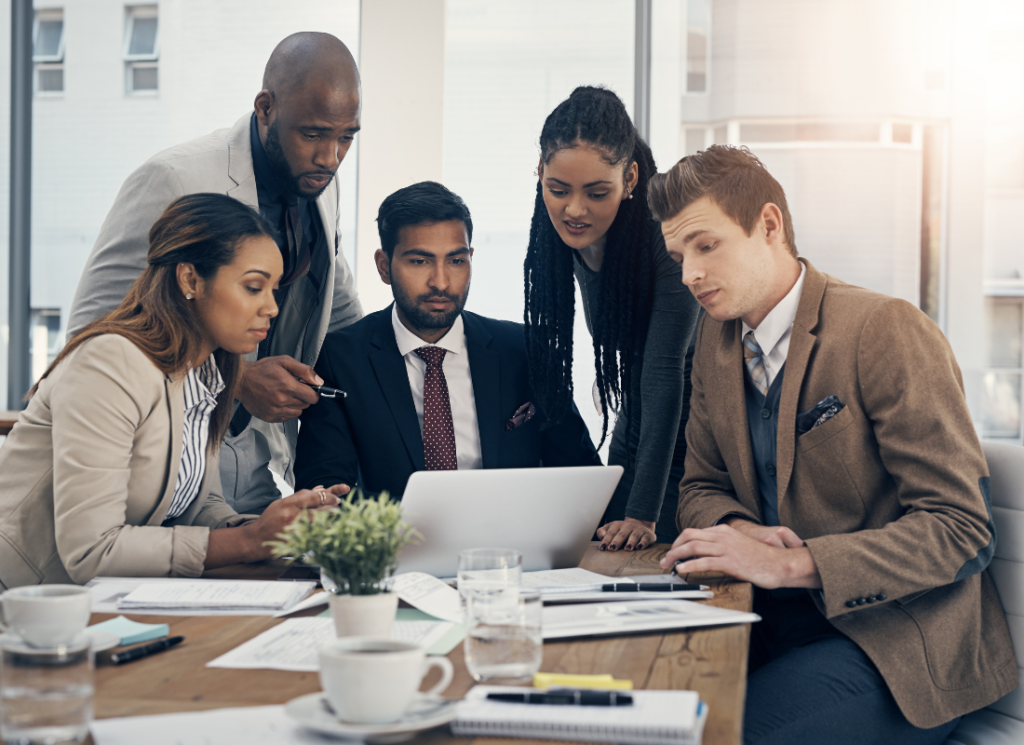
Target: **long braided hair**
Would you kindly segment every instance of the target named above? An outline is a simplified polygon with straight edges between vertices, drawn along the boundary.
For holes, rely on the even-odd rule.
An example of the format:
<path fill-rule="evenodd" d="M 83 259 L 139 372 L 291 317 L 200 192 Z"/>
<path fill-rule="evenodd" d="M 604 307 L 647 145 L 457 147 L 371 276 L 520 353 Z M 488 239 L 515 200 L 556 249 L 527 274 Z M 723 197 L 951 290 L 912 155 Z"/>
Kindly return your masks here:
<path fill-rule="evenodd" d="M 607 437 L 609 411 L 619 411 L 628 416 L 635 358 L 642 354 L 650 316 L 654 282 L 654 246 L 657 227 L 647 202 L 648 181 L 656 169 L 650 147 L 641 139 L 618 95 L 604 88 L 584 86 L 578 88 L 546 118 L 540 137 L 541 162 L 547 163 L 556 151 L 583 145 L 597 149 L 609 165 L 623 164 L 626 170 L 635 162 L 638 167 L 638 181 L 629 199 L 623 201 L 607 234 L 599 285 L 599 298 L 591 313 L 597 389 L 603 418 L 601 445 Z M 535 396 L 550 425 L 562 420 L 571 410 L 573 399 L 572 365 L 575 292 L 572 249 L 560 239 L 544 204 L 542 184 L 539 179 L 524 269 L 525 299 L 524 319 L 531 383 Z"/>

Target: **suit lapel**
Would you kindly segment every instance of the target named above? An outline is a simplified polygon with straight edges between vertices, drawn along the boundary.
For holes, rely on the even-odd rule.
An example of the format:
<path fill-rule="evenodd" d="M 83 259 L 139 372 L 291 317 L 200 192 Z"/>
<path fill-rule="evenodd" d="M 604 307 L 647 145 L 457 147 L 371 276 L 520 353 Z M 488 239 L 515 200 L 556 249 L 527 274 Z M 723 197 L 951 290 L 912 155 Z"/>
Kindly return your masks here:
<path fill-rule="evenodd" d="M 237 185 L 227 191 L 227 195 L 239 200 L 254 209 L 259 209 L 252 155 L 250 133 L 251 113 L 244 116 L 232 127 L 228 136 L 228 175 Z"/>
<path fill-rule="evenodd" d="M 490 346 L 494 340 L 478 316 L 464 311 L 463 316 L 469 362 L 480 435 L 483 468 L 496 468 L 499 461 L 501 422 L 501 383 L 500 354 Z"/>
<path fill-rule="evenodd" d="M 165 396 L 168 407 L 170 449 L 166 480 L 163 493 L 157 505 L 148 522 L 149 525 L 161 525 L 173 500 L 182 455 L 184 414 L 183 379 L 174 380 L 169 376 L 165 376 Z"/>
<path fill-rule="evenodd" d="M 818 322 L 820 307 L 827 282 L 826 277 L 815 269 L 808 261 L 800 259 L 806 266 L 806 273 L 796 316 L 792 328 L 780 402 L 777 436 L 777 476 L 778 502 L 781 507 L 793 470 L 796 444 L 795 429 L 798 404 L 811 355 L 815 347 L 816 337 L 813 332 Z"/>
<path fill-rule="evenodd" d="M 730 440 L 735 443 L 744 484 L 734 483 L 739 498 L 760 515 L 760 508 L 746 406 L 741 326 L 739 320 L 722 324 L 722 336 L 713 373 L 716 383 L 709 398 L 717 399 L 722 421 L 727 422 L 730 429 Z"/>
<path fill-rule="evenodd" d="M 425 462 L 423 440 L 409 382 L 405 361 L 399 351 L 392 326 L 390 312 L 380 312 L 376 320 L 377 326 L 371 339 L 370 361 L 379 385 L 416 470 L 425 470 Z"/>

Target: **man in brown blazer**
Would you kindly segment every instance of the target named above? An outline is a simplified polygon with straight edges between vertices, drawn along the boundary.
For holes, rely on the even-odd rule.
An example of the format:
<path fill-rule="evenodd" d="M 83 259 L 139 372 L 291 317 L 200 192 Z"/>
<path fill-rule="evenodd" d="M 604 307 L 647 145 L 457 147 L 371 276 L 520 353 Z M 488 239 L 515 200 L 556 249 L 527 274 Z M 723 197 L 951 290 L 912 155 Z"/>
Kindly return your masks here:
<path fill-rule="evenodd" d="M 1000 601 L 986 569 L 995 546 L 986 463 L 965 402 L 959 368 L 941 331 L 912 304 L 840 282 L 798 258 L 792 225 L 782 188 L 747 149 L 713 146 L 652 179 L 649 196 L 671 256 L 682 265 L 682 279 L 707 312 L 696 333 L 688 451 L 677 520 L 682 532 L 661 565 L 679 572 L 718 571 L 755 584 L 755 609 L 763 618 L 752 633 L 744 743 L 943 743 L 962 715 L 988 705 L 1019 685 L 1014 653 Z"/>

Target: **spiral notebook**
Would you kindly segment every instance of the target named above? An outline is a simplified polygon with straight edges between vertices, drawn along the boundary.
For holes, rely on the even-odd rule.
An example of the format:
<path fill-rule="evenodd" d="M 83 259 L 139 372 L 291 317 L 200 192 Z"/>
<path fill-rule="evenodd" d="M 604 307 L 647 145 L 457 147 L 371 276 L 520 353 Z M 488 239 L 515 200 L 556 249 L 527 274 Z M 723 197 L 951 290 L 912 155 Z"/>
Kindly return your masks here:
<path fill-rule="evenodd" d="M 510 703 L 486 700 L 486 694 L 494 692 L 508 692 L 521 693 L 529 689 L 518 687 L 476 686 L 468 692 L 463 701 L 459 703 L 451 727 L 456 736 L 517 737 L 538 739 L 619 743 L 626 745 L 700 745 L 708 707 L 694 691 L 633 690 L 634 705 L 618 707 L 578 706 Z"/>

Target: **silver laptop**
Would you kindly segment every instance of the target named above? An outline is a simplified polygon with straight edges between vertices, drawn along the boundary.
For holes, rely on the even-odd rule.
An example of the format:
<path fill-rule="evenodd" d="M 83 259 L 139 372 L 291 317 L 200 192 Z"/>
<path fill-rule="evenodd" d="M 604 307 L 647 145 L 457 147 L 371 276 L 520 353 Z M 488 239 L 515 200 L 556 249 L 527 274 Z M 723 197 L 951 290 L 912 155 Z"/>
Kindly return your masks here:
<path fill-rule="evenodd" d="M 622 466 L 590 466 L 582 467 L 445 471 L 417 471 L 409 479 L 402 501 L 404 517 L 424 536 L 422 542 L 404 548 L 399 556 L 399 572 L 418 571 L 441 577 L 456 577 L 459 551 L 470 548 L 511 548 L 523 552 L 523 571 L 573 567 L 577 566 L 593 535 L 623 472 Z"/>

